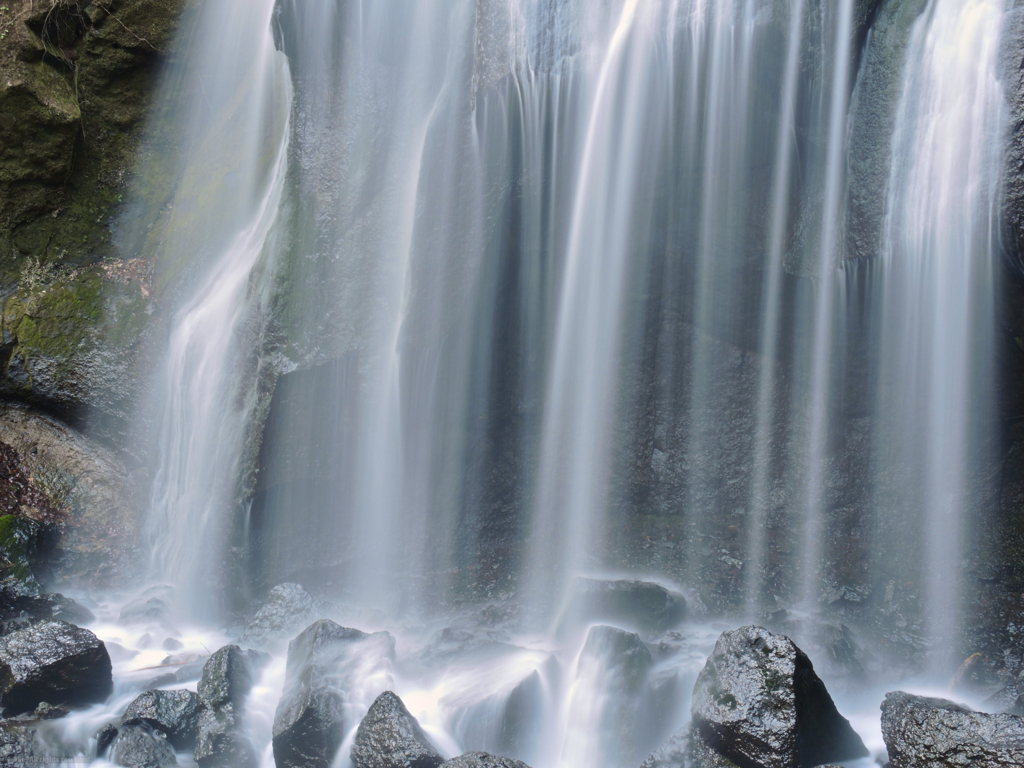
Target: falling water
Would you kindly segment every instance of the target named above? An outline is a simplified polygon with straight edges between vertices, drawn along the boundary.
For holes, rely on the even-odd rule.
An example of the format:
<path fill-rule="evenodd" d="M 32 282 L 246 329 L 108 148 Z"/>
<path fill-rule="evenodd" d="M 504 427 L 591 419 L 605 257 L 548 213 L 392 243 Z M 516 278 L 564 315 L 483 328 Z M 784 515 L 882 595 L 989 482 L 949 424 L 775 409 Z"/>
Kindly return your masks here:
<path fill-rule="evenodd" d="M 445 754 L 486 748 L 527 760 L 535 768 L 633 765 L 685 720 L 687 695 L 716 633 L 692 619 L 683 632 L 634 625 L 620 616 L 574 613 L 584 574 L 627 570 L 694 589 L 713 612 L 755 614 L 789 605 L 817 613 L 834 548 L 844 393 L 835 380 L 852 353 L 851 305 L 871 316 L 865 378 L 873 377 L 871 475 L 850 494 L 864 525 L 899 529 L 893 547 L 925 539 L 924 566 L 906 568 L 931 586 L 925 600 L 931 638 L 949 638 L 957 624 L 958 567 L 972 451 L 984 441 L 991 338 L 993 226 L 1004 112 L 995 66 L 1003 9 L 997 0 L 931 0 L 910 35 L 902 93 L 891 141 L 881 253 L 865 298 L 843 264 L 853 85 L 865 35 L 860 3 L 765 3 L 752 0 L 427 0 L 363 3 L 215 0 L 201 9 L 191 62 L 195 102 L 180 116 L 186 149 L 160 255 L 170 323 L 154 396 L 154 478 L 147 522 L 156 579 L 175 584 L 196 613 L 215 617 L 228 592 L 254 596 L 283 581 L 297 581 L 336 604 L 338 620 L 397 636 L 396 652 L 375 652 L 347 683 L 344 764 L 359 719 L 381 690 L 397 690 Z M 282 644 L 252 698 L 245 727 L 270 766 L 269 722 L 283 685 Z M 148 632 L 128 633 L 105 604 L 96 631 L 147 656 Z M 668 535 L 637 557 L 645 525 Z M 182 632 L 192 647 L 224 635 Z M 89 724 L 124 706 L 122 690 Z"/>
<path fill-rule="evenodd" d="M 259 315 L 258 305 L 267 303 L 266 288 L 253 283 L 253 270 L 267 249 L 268 238 L 276 219 L 284 185 L 289 127 L 290 88 L 286 59 L 274 49 L 269 27 L 273 2 L 244 7 L 232 2 L 214 2 L 205 7 L 199 23 L 207 42 L 195 66 L 204 98 L 185 119 L 187 141 L 194 149 L 181 170 L 182 180 L 173 199 L 161 269 L 179 277 L 187 268 L 197 275 L 171 322 L 166 358 L 155 374 L 158 388 L 151 405 L 157 415 L 154 429 L 157 463 L 147 524 L 153 555 L 153 577 L 186 589 L 194 607 L 213 608 L 204 596 L 215 602 L 205 585 L 219 579 L 238 483 L 241 456 L 254 405 L 250 382 L 237 376 L 246 349 L 238 344 L 245 324 Z M 227 28 L 239 31 L 228 40 L 215 42 L 216 31 Z"/>
<path fill-rule="evenodd" d="M 990 418 L 985 411 L 992 395 L 993 263 L 997 198 L 1006 114 L 997 57 L 1005 3 L 1000 0 L 933 0 L 914 26 L 893 142 L 893 162 L 887 191 L 881 278 L 883 339 L 879 392 L 880 430 L 881 460 L 907 467 L 902 477 L 915 492 L 924 544 L 922 574 L 927 585 L 923 610 L 928 634 L 948 651 L 952 650 L 962 588 L 959 565 L 965 515 L 970 506 L 968 470 L 986 449 L 984 437 Z"/>

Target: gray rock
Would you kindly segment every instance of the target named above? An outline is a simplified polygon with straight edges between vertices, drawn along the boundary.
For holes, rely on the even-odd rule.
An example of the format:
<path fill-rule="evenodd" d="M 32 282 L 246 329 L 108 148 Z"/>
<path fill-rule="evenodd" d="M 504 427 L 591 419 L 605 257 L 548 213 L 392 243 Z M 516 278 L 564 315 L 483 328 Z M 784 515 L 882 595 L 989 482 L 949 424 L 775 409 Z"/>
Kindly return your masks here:
<path fill-rule="evenodd" d="M 678 624 L 686 615 L 686 600 L 682 594 L 670 590 L 657 583 L 632 580 L 602 580 L 579 578 L 575 581 L 573 600 L 567 615 L 568 621 L 581 622 L 608 622 L 634 631 L 645 632 L 665 632 Z"/>
<path fill-rule="evenodd" d="M 1010 682 L 983 702 L 982 708 L 986 711 L 1024 716 L 1024 694 L 1021 690 L 1021 683 L 1015 680 Z"/>
<path fill-rule="evenodd" d="M 273 588 L 244 630 L 238 642 L 241 646 L 265 650 L 270 650 L 291 639 L 305 627 L 318 619 L 331 617 L 335 612 L 335 608 L 331 604 L 313 597 L 300 585 L 292 583 L 284 583 Z"/>
<path fill-rule="evenodd" d="M 658 713 L 652 711 L 648 679 L 653 660 L 650 652 L 638 635 L 613 627 L 598 625 L 590 629 L 579 657 L 576 684 L 580 691 L 602 691 L 601 699 L 596 702 L 583 697 L 575 697 L 568 717 L 596 717 L 598 723 L 599 753 L 603 755 L 607 765 L 637 765 L 657 742 L 652 737 L 651 725 Z"/>
<path fill-rule="evenodd" d="M 902 692 L 887 693 L 882 706 L 882 731 L 892 768 L 947 768 L 951 766 L 970 766 L 974 768 L 1005 768 L 1024 765 L 1024 719 L 1010 714 L 987 714 L 977 712 L 945 700 L 920 697 Z"/>
<path fill-rule="evenodd" d="M 69 714 L 70 710 L 65 705 L 52 705 L 47 702 L 41 702 L 35 709 L 33 713 L 33 717 L 39 720 L 53 720 L 61 718 Z"/>
<path fill-rule="evenodd" d="M 351 753 L 351 758 L 354 768 L 438 768 L 444 761 L 422 730 L 417 721 L 408 711 L 399 697 L 390 691 L 386 691 L 377 698 L 358 727 Z"/>
<path fill-rule="evenodd" d="M 166 601 L 162 596 L 144 596 L 128 603 L 121 609 L 118 621 L 123 624 L 143 623 L 166 620 L 170 610 Z"/>
<path fill-rule="evenodd" d="M 103 701 L 112 690 L 112 670 L 110 658 L 104 645 L 92 632 L 61 621 L 50 621 L 14 632 L 0 639 L 0 705 L 7 714 L 30 712 L 42 701 L 60 704 L 84 704 Z"/>
<path fill-rule="evenodd" d="M 841 716 L 807 656 L 787 637 L 773 634 L 761 627 L 748 626 L 722 634 L 695 684 L 691 710 L 695 731 L 719 754 L 739 764 L 769 768 L 807 768 L 833 760 L 849 760 L 865 756 L 869 753 L 846 719 Z"/>
<path fill-rule="evenodd" d="M 127 708 L 122 718 L 122 725 L 147 724 L 163 734 L 176 750 L 188 750 L 194 746 L 199 714 L 199 698 L 196 693 L 186 690 L 149 690 L 137 697 Z"/>
<path fill-rule="evenodd" d="M 161 733 L 144 724 L 125 725 L 120 729 L 110 746 L 109 759 L 113 764 L 130 768 L 168 768 L 177 764 L 174 749 Z"/>
<path fill-rule="evenodd" d="M 34 729 L 7 722 L 0 725 L 0 768 L 23 768 L 34 765 L 44 765 L 45 752 L 42 746 L 37 740 Z"/>
<path fill-rule="evenodd" d="M 444 763 L 442 768 L 530 768 L 521 761 L 505 757 L 496 756 L 486 752 L 468 752 Z"/>
<path fill-rule="evenodd" d="M 232 644 L 220 649 L 211 656 L 204 666 L 198 689 L 200 711 L 196 732 L 196 746 L 194 755 L 201 768 L 247 768 L 258 765 L 258 758 L 252 745 L 241 729 L 245 700 L 253 685 L 258 670 L 269 658 L 266 654 L 256 651 L 244 651 Z"/>
<path fill-rule="evenodd" d="M 736 764 L 714 749 L 697 729 L 692 729 L 689 744 L 689 761 L 688 768 L 739 768 Z"/>
<path fill-rule="evenodd" d="M 344 737 L 343 698 L 337 684 L 336 673 L 345 651 L 352 643 L 367 639 L 368 635 L 356 629 L 344 628 L 327 619 L 316 621 L 289 644 L 285 685 L 275 716 L 273 728 L 273 751 L 277 768 L 328 768 Z"/>
<path fill-rule="evenodd" d="M 97 732 L 95 737 L 97 742 L 97 746 L 96 753 L 97 757 L 102 757 L 110 746 L 118 734 L 118 728 L 112 723 L 107 723 Z"/>
<path fill-rule="evenodd" d="M 689 764 L 690 734 L 691 729 L 689 725 L 674 734 L 642 763 L 641 768 L 688 768 Z"/>

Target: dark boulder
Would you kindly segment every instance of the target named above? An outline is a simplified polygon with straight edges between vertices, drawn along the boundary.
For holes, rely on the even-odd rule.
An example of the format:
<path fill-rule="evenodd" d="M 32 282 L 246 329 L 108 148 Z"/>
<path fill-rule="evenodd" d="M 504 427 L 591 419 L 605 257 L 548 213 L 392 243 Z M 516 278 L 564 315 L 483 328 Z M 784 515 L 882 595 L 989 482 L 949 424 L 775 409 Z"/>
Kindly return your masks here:
<path fill-rule="evenodd" d="M 0 705 L 7 714 L 30 712 L 42 701 L 59 704 L 87 704 L 104 700 L 112 690 L 112 665 L 105 646 L 92 632 L 61 621 L 51 621 L 16 631 L 0 639 Z"/>
<path fill-rule="evenodd" d="M 741 765 L 762 768 L 811 768 L 830 761 L 843 761 L 867 756 L 867 750 L 846 719 L 841 716 L 807 656 L 787 637 L 773 634 L 761 627 L 748 626 L 722 634 L 695 684 L 691 709 L 695 733 L 720 755 Z"/>
<path fill-rule="evenodd" d="M 496 756 L 486 752 L 469 752 L 452 759 L 443 764 L 443 768 L 530 768 L 521 761 L 506 757 Z"/>
<path fill-rule="evenodd" d="M 963 765 L 978 768 L 1005 768 L 1024 765 L 1024 719 L 1010 714 L 987 714 L 977 712 L 945 700 L 921 697 L 901 692 L 887 693 L 882 706 L 882 731 L 892 768 L 943 768 Z"/>
<path fill-rule="evenodd" d="M 145 724 L 162 733 L 176 750 L 188 750 L 194 746 L 199 714 L 199 698 L 196 693 L 186 690 L 149 690 L 137 697 L 127 708 L 122 718 L 122 724 L 127 725 Z"/>
<path fill-rule="evenodd" d="M 110 746 L 109 760 L 116 765 L 128 768 L 168 768 L 177 764 L 174 749 L 162 734 L 145 724 L 125 725 L 120 729 Z"/>
<path fill-rule="evenodd" d="M 313 597 L 301 586 L 293 583 L 284 583 L 273 588 L 267 596 L 251 620 L 246 626 L 238 642 L 241 646 L 265 650 L 269 650 L 281 645 L 317 619 L 328 618 L 336 612 L 335 606 Z"/>
<path fill-rule="evenodd" d="M 328 768 L 344 737 L 343 698 L 340 692 L 343 688 L 338 677 L 344 666 L 346 651 L 370 636 L 361 631 L 342 627 L 324 618 L 312 624 L 289 644 L 287 660 L 285 687 L 275 715 L 273 730 L 273 751 L 277 768 Z"/>
<path fill-rule="evenodd" d="M 259 764 L 253 746 L 241 728 L 245 701 L 255 681 L 258 670 L 269 658 L 266 654 L 253 650 L 244 651 L 232 644 L 220 649 L 211 656 L 204 666 L 198 689 L 200 709 L 196 733 L 195 761 L 203 768 L 248 768 Z"/>
<path fill-rule="evenodd" d="M 572 600 L 566 616 L 566 622 L 573 623 L 607 622 L 635 631 L 645 633 L 662 633 L 677 625 L 686 615 L 687 604 L 684 596 L 657 583 L 632 580 L 601 580 L 578 577 L 575 582 Z"/>
<path fill-rule="evenodd" d="M 38 704 L 33 713 L 34 718 L 40 720 L 52 720 L 59 719 L 71 713 L 65 705 L 52 705 L 47 702 L 42 702 Z"/>
<path fill-rule="evenodd" d="M 444 761 L 414 718 L 408 711 L 399 697 L 390 691 L 385 691 L 375 701 L 358 727 L 351 753 L 351 760 L 354 768 L 438 768 Z"/>
<path fill-rule="evenodd" d="M 107 723 L 97 732 L 95 737 L 97 742 L 96 753 L 97 757 L 102 757 L 106 752 L 118 734 L 118 728 L 112 723 Z"/>
<path fill-rule="evenodd" d="M 637 634 L 604 625 L 598 625 L 590 628 L 578 660 L 576 686 L 582 695 L 574 696 L 569 715 L 571 719 L 597 717 L 599 722 L 600 751 L 611 764 L 637 765 L 657 742 L 650 737 L 657 713 L 653 712 L 649 695 L 648 677 L 653 661 L 652 654 Z M 592 699 L 596 690 L 602 693 L 597 702 Z"/>

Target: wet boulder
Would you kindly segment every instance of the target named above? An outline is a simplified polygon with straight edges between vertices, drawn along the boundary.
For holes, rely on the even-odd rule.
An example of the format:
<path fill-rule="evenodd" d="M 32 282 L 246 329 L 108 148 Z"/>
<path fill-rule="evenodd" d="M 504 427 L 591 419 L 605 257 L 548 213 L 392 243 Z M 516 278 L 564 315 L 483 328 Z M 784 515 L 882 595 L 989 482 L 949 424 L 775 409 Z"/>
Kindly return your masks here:
<path fill-rule="evenodd" d="M 244 651 L 237 646 L 231 645 L 220 649 L 207 660 L 198 686 L 199 712 L 196 734 L 195 761 L 203 768 L 248 768 L 259 764 L 253 745 L 242 730 L 242 718 L 246 699 L 255 681 L 259 668 L 270 658 L 265 654 L 253 650 Z"/>
<path fill-rule="evenodd" d="M 521 761 L 506 757 L 496 756 L 486 752 L 468 752 L 444 763 L 442 768 L 530 768 Z"/>
<path fill-rule="evenodd" d="M 242 646 L 264 650 L 270 650 L 293 638 L 302 629 L 318 619 L 328 618 L 334 614 L 337 609 L 331 604 L 313 597 L 302 586 L 292 583 L 284 583 L 273 588 L 262 603 L 250 622 L 246 626 L 238 642 Z"/>
<path fill-rule="evenodd" d="M 96 752 L 97 757 L 102 757 L 106 752 L 118 734 L 118 728 L 112 723 L 107 723 L 96 733 L 95 738 L 97 743 Z"/>
<path fill-rule="evenodd" d="M 354 768 L 438 768 L 444 760 L 399 697 L 390 691 L 385 691 L 375 701 L 358 727 L 351 752 L 351 760 Z"/>
<path fill-rule="evenodd" d="M 51 621 L 22 629 L 0 638 L 0 703 L 6 715 L 33 711 L 39 703 L 44 701 L 56 704 L 85 704 L 103 701 L 112 690 L 112 668 L 110 658 L 104 645 L 92 632 L 61 621 Z"/>
<path fill-rule="evenodd" d="M 846 719 L 841 716 L 822 682 L 815 673 L 808 657 L 787 637 L 773 634 L 761 627 L 748 626 L 721 634 L 695 685 L 691 709 L 694 734 L 720 755 L 740 765 L 762 768 L 810 768 L 832 761 L 845 761 L 867 756 L 867 750 Z"/>
<path fill-rule="evenodd" d="M 199 698 L 196 693 L 186 690 L 149 690 L 137 697 L 127 708 L 122 718 L 122 722 L 124 726 L 146 724 L 164 735 L 172 746 L 178 750 L 188 750 L 194 746 L 199 714 Z"/>
<path fill-rule="evenodd" d="M 641 633 L 660 633 L 671 629 L 685 618 L 687 607 L 684 596 L 657 583 L 634 580 L 602 580 L 586 578 L 577 578 L 574 584 L 573 595 L 565 620 L 571 624 L 606 622 Z"/>
<path fill-rule="evenodd" d="M 146 590 L 140 597 L 125 604 L 120 611 L 118 621 L 122 624 L 141 624 L 166 621 L 170 613 L 170 607 L 168 601 L 172 598 L 173 591 L 172 587 L 160 585 Z"/>
<path fill-rule="evenodd" d="M 688 756 L 690 745 L 690 726 L 687 726 L 674 734 L 659 747 L 642 763 L 641 768 L 688 768 L 690 761 Z"/>
<path fill-rule="evenodd" d="M 892 768 L 944 768 L 948 766 L 970 765 L 980 768 L 999 768 L 1024 765 L 1024 719 L 1010 714 L 987 714 L 978 712 L 945 700 L 921 697 L 902 692 L 887 693 L 882 706 L 882 732 Z"/>
<path fill-rule="evenodd" d="M 127 768 L 168 768 L 177 764 L 174 749 L 162 734 L 146 724 L 134 724 L 125 726 L 119 729 L 109 748 L 109 759 L 113 764 Z"/>
<path fill-rule="evenodd" d="M 288 649 L 285 687 L 275 715 L 273 730 L 273 751 L 277 768 L 328 768 L 344 737 L 343 699 L 339 690 L 337 675 L 341 658 L 349 646 L 370 637 L 361 631 L 342 627 L 325 619 L 315 622 L 290 643 Z"/>
<path fill-rule="evenodd" d="M 34 729 L 9 722 L 0 723 L 0 768 L 23 768 L 34 765 L 46 765 L 45 751 L 37 739 Z"/>

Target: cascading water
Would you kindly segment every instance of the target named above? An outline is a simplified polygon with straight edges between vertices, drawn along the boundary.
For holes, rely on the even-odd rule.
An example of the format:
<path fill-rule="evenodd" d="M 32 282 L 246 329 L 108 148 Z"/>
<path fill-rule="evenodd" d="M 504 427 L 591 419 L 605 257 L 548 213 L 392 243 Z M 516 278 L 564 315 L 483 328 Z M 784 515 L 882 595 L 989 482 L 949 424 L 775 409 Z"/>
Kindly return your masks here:
<path fill-rule="evenodd" d="M 194 148 L 181 169 L 182 179 L 172 203 L 163 267 L 179 274 L 187 269 L 197 274 L 172 321 L 165 365 L 156 372 L 157 391 L 150 405 L 156 414 L 154 436 L 157 465 L 146 529 L 153 552 L 153 577 L 189 592 L 191 605 L 218 610 L 204 600 L 210 579 L 217 579 L 230 530 L 225 510 L 234 506 L 246 434 L 255 408 L 249 381 L 236 375 L 248 343 L 241 338 L 266 298 L 266 284 L 259 286 L 253 272 L 268 248 L 268 237 L 277 218 L 285 179 L 291 93 L 286 59 L 274 49 L 269 27 L 273 3 L 263 3 L 261 8 L 242 8 L 227 1 L 207 6 L 199 23 L 203 38 L 214 36 L 213 28 L 239 29 L 239 35 L 222 46 L 211 41 L 201 47 L 196 68 L 205 97 L 186 119 L 186 142 Z M 243 58 L 251 63 L 243 71 L 235 63 Z M 185 263 L 184 254 L 196 254 L 191 264 Z"/>
<path fill-rule="evenodd" d="M 998 74 L 998 50 L 1005 4 L 999 0 L 963 3 L 931 1 L 914 27 L 893 142 L 893 161 L 887 193 L 881 271 L 876 279 L 881 303 L 881 359 L 877 408 L 884 416 L 878 427 L 879 461 L 903 466 L 899 482 L 912 486 L 916 492 L 902 497 L 916 500 L 923 540 L 921 571 L 926 585 L 923 610 L 927 632 L 943 648 L 952 646 L 962 593 L 959 568 L 966 513 L 971 509 L 970 472 L 983 464 L 991 418 L 994 311 L 993 259 L 996 252 L 997 198 L 1001 174 L 1002 142 L 1008 112 Z M 883 487 L 882 493 L 891 498 L 893 487 Z"/>
<path fill-rule="evenodd" d="M 857 241 L 880 243 L 870 268 L 847 261 L 861 170 L 850 146 L 862 134 L 866 79 L 857 69 L 884 40 L 866 30 L 887 3 L 731 0 L 477 0 L 355 3 L 215 0 L 201 10 L 191 53 L 195 100 L 183 123 L 187 149 L 161 252 L 165 280 L 178 286 L 155 396 L 153 489 L 147 519 L 155 580 L 172 584 L 187 612 L 216 624 L 218 609 L 294 581 L 329 601 L 316 610 L 360 629 L 391 631 L 337 667 L 346 731 L 334 765 L 346 766 L 359 720 L 384 689 L 398 693 L 446 757 L 481 748 L 526 760 L 534 768 L 632 767 L 686 720 L 690 689 L 716 635 L 699 612 L 786 622 L 786 607 L 803 619 L 786 629 L 812 638 L 874 610 L 883 628 L 864 620 L 866 644 L 903 623 L 888 592 L 925 578 L 928 625 L 917 636 L 952 645 L 961 583 L 956 575 L 973 454 L 992 435 L 988 415 L 995 207 L 1005 116 L 995 63 L 1004 8 L 998 0 L 933 0 L 911 21 L 893 129 L 874 135 L 887 184 L 883 223 Z M 115 713 L 161 660 L 151 648 L 167 618 L 127 631 L 104 602 L 97 631 L 131 650 L 117 663 L 118 695 L 66 726 L 80 738 Z M 279 639 L 246 708 L 245 730 L 266 768 L 273 765 L 270 730 L 284 683 L 284 637 Z M 689 622 L 638 619 L 651 606 L 635 583 L 602 581 L 623 573 L 659 581 L 658 600 L 691 596 Z M 179 625 L 185 655 L 240 634 Z M 882 563 L 901 545 L 915 552 L 902 563 Z M 822 677 L 844 679 L 839 660 Z M 877 747 L 877 716 L 865 734 Z M 863 380 L 871 396 L 849 394 Z"/>

